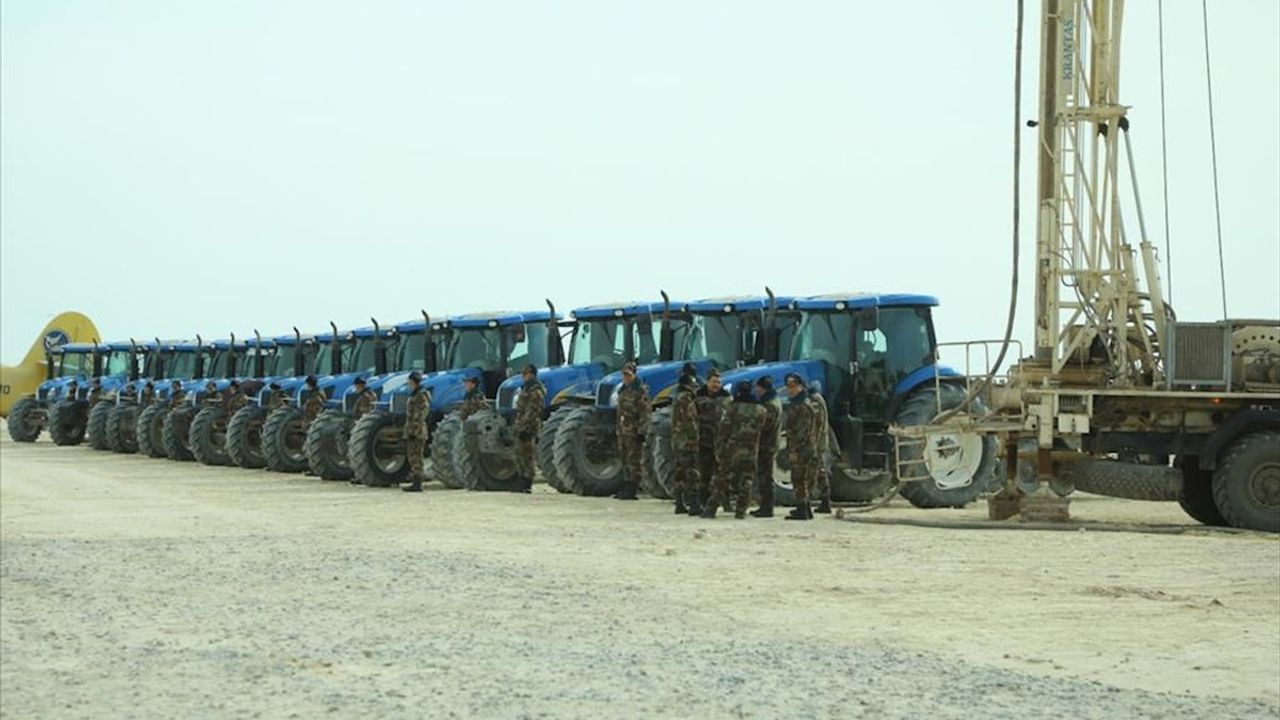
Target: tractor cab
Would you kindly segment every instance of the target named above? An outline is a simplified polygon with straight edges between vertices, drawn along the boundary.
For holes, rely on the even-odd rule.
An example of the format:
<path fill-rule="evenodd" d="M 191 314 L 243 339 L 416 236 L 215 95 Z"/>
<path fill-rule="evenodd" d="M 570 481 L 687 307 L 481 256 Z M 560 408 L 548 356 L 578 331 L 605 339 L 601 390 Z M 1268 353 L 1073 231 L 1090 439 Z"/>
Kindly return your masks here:
<path fill-rule="evenodd" d="M 793 297 L 738 296 L 704 299 L 685 305 L 692 318 L 681 355 L 684 360 L 705 359 L 722 371 L 733 368 L 779 360 L 781 354 L 789 349 L 799 321 L 799 314 L 791 305 Z"/>
<path fill-rule="evenodd" d="M 373 327 L 355 331 L 357 335 L 363 334 L 372 341 L 374 366 L 370 372 L 358 375 L 366 381 L 366 388 L 379 395 L 387 381 L 400 374 L 416 371 L 426 374 L 435 372 L 447 363 L 450 333 L 446 322 L 432 322 L 427 314 L 423 311 L 422 318 L 401 322 L 384 331 L 375 323 Z M 352 414 L 358 396 L 353 385 L 356 376 L 352 375 L 350 383 L 346 383 L 341 392 L 341 406 L 343 414 Z M 356 351 L 357 360 L 362 352 Z"/>

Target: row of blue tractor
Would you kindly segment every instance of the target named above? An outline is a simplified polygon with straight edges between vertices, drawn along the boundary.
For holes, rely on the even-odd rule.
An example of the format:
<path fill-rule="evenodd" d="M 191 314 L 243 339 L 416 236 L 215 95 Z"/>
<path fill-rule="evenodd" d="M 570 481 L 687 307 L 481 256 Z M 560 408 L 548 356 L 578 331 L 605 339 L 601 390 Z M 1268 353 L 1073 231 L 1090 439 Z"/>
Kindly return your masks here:
<path fill-rule="evenodd" d="M 791 372 L 816 385 L 831 408 L 827 464 L 833 501 L 870 502 L 895 489 L 918 507 L 962 506 L 998 483 L 991 441 L 943 436 L 895 454 L 889 425 L 923 424 L 965 400 L 964 378 L 945 368 L 936 371 L 935 298 L 921 295 L 849 293 L 810 297 L 778 296 L 767 294 L 678 302 L 668 299 L 581 307 L 563 317 L 548 300 L 545 308 L 523 312 L 490 312 L 431 318 L 427 313 L 400 323 L 329 332 L 222 340 L 68 345 L 50 351 L 50 376 L 34 396 L 14 406 L 9 429 L 15 440 L 32 442 L 46 426 L 57 444 L 88 443 L 97 449 L 318 476 L 376 487 L 396 486 L 408 476 L 403 429 L 411 373 L 419 372 L 432 396 L 428 473 L 447 487 L 494 491 L 519 488 L 512 422 L 522 386 L 519 370 L 532 363 L 546 389 L 545 419 L 536 443 L 540 478 L 560 492 L 600 497 L 616 493 L 624 484 L 614 428 L 622 364 L 633 361 L 654 402 L 642 487 L 652 497 L 669 498 L 672 480 L 669 401 L 683 368 L 692 364 L 703 379 L 714 367 L 726 385 L 770 376 L 778 388 Z M 794 501 L 784 443 L 772 468 L 779 503 Z M 488 401 L 485 409 L 461 415 L 466 378 L 475 378 Z M 929 479 L 897 484 L 893 469 L 912 452 Z M 372 410 L 358 416 L 359 378 L 376 397 Z M 305 411 L 313 393 L 323 393 L 323 412 L 313 418 Z"/>

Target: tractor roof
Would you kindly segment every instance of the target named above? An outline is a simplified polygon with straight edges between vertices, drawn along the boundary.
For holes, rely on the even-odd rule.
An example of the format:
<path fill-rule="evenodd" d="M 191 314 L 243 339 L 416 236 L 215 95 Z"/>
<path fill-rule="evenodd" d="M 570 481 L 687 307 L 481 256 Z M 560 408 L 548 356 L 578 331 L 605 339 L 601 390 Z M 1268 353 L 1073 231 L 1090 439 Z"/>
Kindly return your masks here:
<path fill-rule="evenodd" d="M 207 344 L 217 350 L 225 350 L 233 348 L 231 339 L 227 338 L 225 339 L 217 339 Z M 239 351 L 248 349 L 249 345 L 244 339 L 237 339 L 234 344 L 234 349 Z"/>
<path fill-rule="evenodd" d="M 95 345 L 91 343 L 69 343 L 52 348 L 50 352 L 54 354 L 85 354 L 94 352 Z"/>
<path fill-rule="evenodd" d="M 154 349 L 158 346 L 154 340 L 134 341 L 113 341 L 106 344 L 106 347 L 113 351 L 127 351 L 132 350 L 135 346 L 140 350 L 150 350 Z"/>
<path fill-rule="evenodd" d="M 348 335 L 361 339 L 365 339 L 374 337 L 376 329 L 372 326 L 365 326 L 350 331 Z M 379 327 L 380 335 L 385 338 L 395 335 L 396 330 L 394 325 L 381 325 Z"/>
<path fill-rule="evenodd" d="M 712 312 L 729 313 L 767 309 L 769 304 L 769 298 L 765 296 L 722 296 L 724 297 L 709 298 L 690 302 L 686 306 L 689 311 L 697 313 L 708 313 Z M 776 296 L 777 307 L 786 308 L 796 299 L 790 296 Z"/>
<path fill-rule="evenodd" d="M 494 311 L 450 316 L 443 324 L 450 327 L 463 328 L 496 327 L 528 323 L 544 323 L 551 319 L 550 310 L 537 310 L 528 312 L 508 311 Z"/>
<path fill-rule="evenodd" d="M 264 343 L 269 342 L 277 346 L 294 346 L 298 344 L 298 337 L 292 333 L 287 335 L 281 335 L 268 339 L 264 338 Z M 302 336 L 303 342 L 311 336 L 304 335 Z"/>
<path fill-rule="evenodd" d="M 802 310 L 839 310 L 879 307 L 903 307 L 936 306 L 940 303 L 936 297 L 918 294 L 893 293 L 885 294 L 846 292 L 807 297 L 796 300 L 794 305 Z"/>
<path fill-rule="evenodd" d="M 630 317 L 654 314 L 661 314 L 664 308 L 664 303 L 660 301 L 633 301 L 631 302 L 617 302 L 594 305 L 578 308 L 572 311 L 572 316 L 577 319 L 585 319 L 615 317 Z M 683 303 L 673 301 L 670 306 L 677 311 L 683 307 Z"/>

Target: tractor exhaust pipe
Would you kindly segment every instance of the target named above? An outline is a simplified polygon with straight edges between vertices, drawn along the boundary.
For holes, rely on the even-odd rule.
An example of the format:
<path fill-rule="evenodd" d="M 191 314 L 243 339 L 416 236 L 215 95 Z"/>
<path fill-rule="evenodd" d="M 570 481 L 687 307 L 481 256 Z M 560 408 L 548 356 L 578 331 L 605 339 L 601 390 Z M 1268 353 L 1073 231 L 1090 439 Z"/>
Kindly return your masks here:
<path fill-rule="evenodd" d="M 547 347 L 547 366 L 559 366 L 564 364 L 563 346 L 560 338 L 557 311 L 551 299 L 546 298 L 545 302 L 549 309 Z"/>
<path fill-rule="evenodd" d="M 425 309 L 419 309 L 424 321 L 423 344 L 424 370 L 427 373 L 435 372 L 437 368 L 431 321 L 429 315 Z"/>
<path fill-rule="evenodd" d="M 255 355 L 254 362 L 253 377 L 260 378 L 265 375 L 265 357 L 262 350 L 262 337 L 260 332 L 255 327 L 254 332 L 256 342 L 257 352 Z"/>
<path fill-rule="evenodd" d="M 370 319 L 374 329 L 374 348 L 375 374 L 380 375 L 385 374 L 387 370 L 387 361 L 385 347 L 382 337 L 380 326 L 376 318 L 371 317 Z"/>
<path fill-rule="evenodd" d="M 294 359 L 294 376 L 303 376 L 306 372 L 306 362 L 307 360 L 300 330 L 295 325 L 293 327 L 296 343 L 296 347 Z"/>
<path fill-rule="evenodd" d="M 333 335 L 333 341 L 330 348 L 332 369 L 333 374 L 341 374 L 342 370 L 341 363 L 341 343 L 338 334 L 338 329 L 335 322 L 331 321 L 329 322 Z"/>
<path fill-rule="evenodd" d="M 196 337 L 197 343 L 196 357 L 194 379 L 203 379 L 204 375 L 203 360 L 203 344 L 202 337 L 197 333 Z"/>
<path fill-rule="evenodd" d="M 674 329 L 671 325 L 671 303 L 668 293 L 664 290 L 659 290 L 663 301 L 663 307 L 660 331 L 660 345 L 659 350 L 660 358 L 664 361 L 671 361 L 674 357 Z"/>
<path fill-rule="evenodd" d="M 137 343 L 135 339 L 130 338 L 130 353 L 129 380 L 133 381 L 139 380 L 140 370 L 138 363 Z"/>
<path fill-rule="evenodd" d="M 236 377 L 238 373 L 238 358 L 236 350 L 236 339 L 233 331 L 230 335 L 229 353 L 226 373 L 227 377 Z"/>
<path fill-rule="evenodd" d="M 93 377 L 97 378 L 102 375 L 102 363 L 101 352 L 98 339 L 94 337 L 93 342 L 93 360 L 92 367 Z"/>
<path fill-rule="evenodd" d="M 764 334 L 765 344 L 763 348 L 763 362 L 773 362 L 779 360 L 780 330 L 777 325 L 777 297 L 770 287 L 766 286 L 765 291 L 768 298 L 767 314 L 765 320 L 765 330 Z"/>
<path fill-rule="evenodd" d="M 155 337 L 156 348 L 155 350 L 157 362 L 155 364 L 153 375 L 153 379 L 157 380 L 164 377 L 164 367 L 165 363 L 163 345 L 159 337 Z"/>

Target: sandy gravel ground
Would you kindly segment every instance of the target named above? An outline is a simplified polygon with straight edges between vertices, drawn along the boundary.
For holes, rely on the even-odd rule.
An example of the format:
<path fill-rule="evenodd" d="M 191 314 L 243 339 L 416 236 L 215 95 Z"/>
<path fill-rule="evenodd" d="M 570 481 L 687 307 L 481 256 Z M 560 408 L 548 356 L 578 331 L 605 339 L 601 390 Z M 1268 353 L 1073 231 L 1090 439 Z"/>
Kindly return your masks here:
<path fill-rule="evenodd" d="M 418 496 L 292 476 L 196 466 L 38 444 L 17 446 L 4 436 L 0 448 L 0 710 L 3 717 L 600 717 L 1229 718 L 1280 717 L 1280 541 L 1276 537 L 952 530 L 858 525 L 829 518 L 812 523 L 675 518 L 664 503 L 568 498 L 541 486 L 530 496 L 433 490 Z M 1080 518 L 1189 523 L 1176 507 L 1085 497 L 1072 508 Z M 881 514 L 920 517 L 980 516 L 983 508 L 934 514 L 891 506 Z"/>

